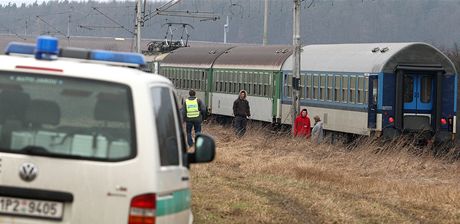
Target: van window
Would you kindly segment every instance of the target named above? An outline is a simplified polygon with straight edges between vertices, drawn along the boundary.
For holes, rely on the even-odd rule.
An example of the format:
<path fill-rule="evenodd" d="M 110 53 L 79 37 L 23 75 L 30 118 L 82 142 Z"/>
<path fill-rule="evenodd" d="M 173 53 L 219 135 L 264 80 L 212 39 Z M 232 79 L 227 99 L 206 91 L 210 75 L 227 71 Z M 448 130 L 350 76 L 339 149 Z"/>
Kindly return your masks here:
<path fill-rule="evenodd" d="M 161 166 L 179 165 L 179 141 L 180 137 L 176 125 L 175 113 L 176 109 L 174 105 L 172 96 L 171 92 L 169 88 L 163 87 L 154 87 L 151 91 L 154 108 L 154 115 L 155 117 L 159 151 L 160 155 L 160 162 Z"/>
<path fill-rule="evenodd" d="M 135 132 L 130 89 L 124 85 L 99 81 L 64 77 L 28 74 L 13 72 L 0 72 L 0 151 L 4 152 L 76 159 L 115 161 L 125 160 L 135 156 Z"/>

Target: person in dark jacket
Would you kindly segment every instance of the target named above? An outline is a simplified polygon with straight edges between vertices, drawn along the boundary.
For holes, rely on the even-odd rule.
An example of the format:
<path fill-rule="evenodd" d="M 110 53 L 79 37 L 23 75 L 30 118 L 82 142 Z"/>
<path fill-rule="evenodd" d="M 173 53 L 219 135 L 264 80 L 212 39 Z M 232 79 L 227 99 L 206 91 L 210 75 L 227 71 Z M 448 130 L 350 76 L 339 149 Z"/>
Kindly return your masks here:
<path fill-rule="evenodd" d="M 239 98 L 235 100 L 233 104 L 233 113 L 235 117 L 234 122 L 234 126 L 237 137 L 241 137 L 245 134 L 246 130 L 247 123 L 247 119 L 251 116 L 249 103 L 246 98 L 247 94 L 245 90 L 241 90 L 239 94 Z"/>
<path fill-rule="evenodd" d="M 295 120 L 294 125 L 294 131 L 293 135 L 296 136 L 304 136 L 308 139 L 310 137 L 311 133 L 311 124 L 310 119 L 308 116 L 308 114 L 307 109 L 303 109 L 300 114 Z"/>
<path fill-rule="evenodd" d="M 189 147 L 193 146 L 192 127 L 197 135 L 201 131 L 201 123 L 204 116 L 206 112 L 206 107 L 202 101 L 195 96 L 196 94 L 193 89 L 189 91 L 189 97 L 183 101 L 183 106 L 182 111 L 184 119 L 186 123 L 187 142 Z"/>

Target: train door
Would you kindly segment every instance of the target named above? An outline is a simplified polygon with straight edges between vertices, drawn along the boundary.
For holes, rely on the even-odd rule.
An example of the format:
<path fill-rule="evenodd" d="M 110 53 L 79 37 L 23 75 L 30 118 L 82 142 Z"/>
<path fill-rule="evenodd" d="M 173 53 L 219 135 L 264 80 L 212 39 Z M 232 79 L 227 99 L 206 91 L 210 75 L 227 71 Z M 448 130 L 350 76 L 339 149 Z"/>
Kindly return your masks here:
<path fill-rule="evenodd" d="M 378 97 L 378 76 L 376 75 L 371 75 L 369 76 L 368 89 L 368 93 L 369 91 L 368 98 L 368 108 L 369 106 L 368 113 L 368 127 L 372 129 L 378 128 L 377 127 L 377 117 Z"/>
<path fill-rule="evenodd" d="M 432 130 L 431 125 L 432 121 L 432 117 L 434 92 L 434 85 L 433 76 L 428 74 L 404 74 L 403 81 L 403 126 L 405 130 Z"/>

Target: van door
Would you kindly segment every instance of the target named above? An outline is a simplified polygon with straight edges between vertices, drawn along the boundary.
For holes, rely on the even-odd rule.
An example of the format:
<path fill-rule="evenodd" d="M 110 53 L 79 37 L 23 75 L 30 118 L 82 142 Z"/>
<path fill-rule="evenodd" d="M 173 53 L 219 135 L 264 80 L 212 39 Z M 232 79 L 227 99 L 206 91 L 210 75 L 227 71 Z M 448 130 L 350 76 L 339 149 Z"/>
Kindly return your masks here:
<path fill-rule="evenodd" d="M 403 108 L 404 120 L 404 129 L 415 130 L 424 130 L 431 129 L 431 116 L 433 108 L 434 84 L 432 75 L 420 74 L 404 74 L 403 83 L 403 99 L 404 104 Z"/>
<path fill-rule="evenodd" d="M 189 181 L 189 171 L 184 165 L 182 160 L 183 156 L 183 150 L 184 144 L 179 112 L 178 112 L 173 92 L 169 87 L 163 86 L 156 86 L 151 89 L 151 93 L 154 110 L 159 152 L 159 167 L 157 184 L 160 190 L 157 193 L 156 216 L 156 223 L 188 223 L 191 219 L 191 212 L 190 208 L 191 200 Z"/>

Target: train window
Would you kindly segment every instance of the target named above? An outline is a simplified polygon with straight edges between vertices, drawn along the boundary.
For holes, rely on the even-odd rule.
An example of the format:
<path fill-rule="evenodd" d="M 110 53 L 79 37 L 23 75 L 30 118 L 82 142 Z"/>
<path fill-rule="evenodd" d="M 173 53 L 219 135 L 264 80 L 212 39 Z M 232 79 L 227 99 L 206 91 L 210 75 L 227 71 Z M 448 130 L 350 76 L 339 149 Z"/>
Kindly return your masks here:
<path fill-rule="evenodd" d="M 177 70 L 174 71 L 179 74 L 181 76 L 182 80 L 182 84 L 181 88 L 184 89 L 186 88 L 187 79 L 186 76 L 182 71 L 182 70 L 177 69 Z"/>
<path fill-rule="evenodd" d="M 235 88 L 238 89 L 234 92 L 236 93 L 240 93 L 239 92 L 243 87 L 243 80 L 244 74 L 237 71 L 234 71 L 234 72 L 236 76 L 237 84 Z"/>
<path fill-rule="evenodd" d="M 227 72 L 226 76 L 227 82 L 228 83 L 227 86 L 227 92 L 229 93 L 233 93 L 234 85 L 234 75 L 232 71 L 228 71 L 230 72 Z"/>
<path fill-rule="evenodd" d="M 181 74 L 176 71 L 173 69 L 168 69 L 168 72 L 175 74 L 178 80 L 178 88 L 182 88 L 183 79 Z"/>
<path fill-rule="evenodd" d="M 187 74 L 187 76 L 190 82 L 189 83 L 189 87 L 186 89 L 194 89 L 194 84 L 195 80 L 194 78 L 193 71 L 189 70 L 185 70 Z"/>
<path fill-rule="evenodd" d="M 404 101 L 405 103 L 409 103 L 413 101 L 414 85 L 414 80 L 412 76 L 404 75 L 403 86 L 404 90 L 403 91 L 404 97 Z"/>
<path fill-rule="evenodd" d="M 252 95 L 254 94 L 253 84 L 254 82 L 254 74 L 253 72 L 249 72 L 248 75 L 248 77 L 249 81 L 248 79 L 249 90 L 249 94 Z"/>
<path fill-rule="evenodd" d="M 284 86 L 285 86 L 284 91 L 284 95 L 288 97 L 289 97 L 293 96 L 290 94 L 292 94 L 291 90 L 292 78 L 292 74 L 287 74 L 285 75 Z"/>
<path fill-rule="evenodd" d="M 265 74 L 263 80 L 262 94 L 263 96 L 267 96 L 269 95 L 268 90 L 268 83 L 269 85 L 268 77 L 269 79 L 268 74 Z"/>
<path fill-rule="evenodd" d="M 187 88 L 187 81 L 188 83 L 186 75 L 183 71 L 184 70 L 177 69 L 176 72 L 181 75 L 183 81 L 182 88 L 185 89 Z"/>
<path fill-rule="evenodd" d="M 357 79 L 356 79 L 355 75 L 352 75 L 350 78 L 350 103 L 356 103 L 356 83 Z"/>
<path fill-rule="evenodd" d="M 199 80 L 200 84 L 200 90 L 204 91 L 206 90 L 205 86 L 206 88 L 206 84 L 205 84 L 207 80 L 206 76 L 204 71 L 200 70 L 197 71 L 199 76 L 200 76 Z"/>
<path fill-rule="evenodd" d="M 432 77 L 430 76 L 423 76 L 421 79 L 421 84 L 420 89 L 421 87 L 420 94 L 420 99 L 422 103 L 428 103 L 431 101 L 432 83 Z"/>
<path fill-rule="evenodd" d="M 340 89 L 341 83 L 341 76 L 339 75 L 335 75 L 335 84 L 334 97 L 334 101 L 338 101 L 337 102 L 341 101 L 341 93 L 340 95 L 341 91 L 341 87 Z"/>
<path fill-rule="evenodd" d="M 263 93 L 263 88 L 266 74 L 262 73 L 260 75 L 259 87 L 258 85 L 259 90 L 257 91 L 259 91 L 259 95 L 261 96 L 265 96 L 264 91 Z"/>
<path fill-rule="evenodd" d="M 184 81 L 184 85 L 183 87 L 184 89 L 188 89 L 189 87 L 188 88 L 189 84 L 189 80 L 188 76 L 184 70 L 180 69 L 178 72 L 181 74 L 182 74 Z"/>
<path fill-rule="evenodd" d="M 218 89 L 217 87 L 217 92 L 222 92 L 222 80 L 221 78 L 222 72 L 219 71 L 217 75 L 217 83 Z"/>
<path fill-rule="evenodd" d="M 227 80 L 227 91 L 228 93 L 232 93 L 233 91 L 233 72 L 228 72 L 226 76 Z"/>
<path fill-rule="evenodd" d="M 239 85 L 239 73 L 235 71 L 232 72 L 233 76 L 233 81 L 234 83 L 232 91 L 234 93 L 238 93 L 239 89 L 238 91 Z"/>
<path fill-rule="evenodd" d="M 163 70 L 162 68 L 162 71 L 167 72 L 173 76 L 175 77 L 176 82 L 175 84 L 177 88 L 180 88 L 180 76 L 177 74 L 172 72 L 172 70 L 168 68 L 167 70 L 165 69 Z"/>
<path fill-rule="evenodd" d="M 200 70 L 201 77 L 200 81 L 201 79 L 201 89 L 202 91 L 206 91 L 207 83 L 208 82 L 207 75 L 206 71 Z"/>
<path fill-rule="evenodd" d="M 226 73 L 224 77 L 225 87 L 224 92 L 229 93 L 230 91 L 230 72 L 226 72 Z"/>
<path fill-rule="evenodd" d="M 364 77 L 358 77 L 358 94 L 357 103 L 361 103 L 360 104 L 364 103 Z"/>
<path fill-rule="evenodd" d="M 348 75 L 343 75 L 342 80 L 342 101 L 346 103 L 347 101 L 348 103 L 348 96 L 349 88 L 348 90 L 349 84 L 349 79 Z"/>
<path fill-rule="evenodd" d="M 188 71 L 191 77 L 191 82 L 192 80 L 191 85 L 191 89 L 195 89 L 195 90 L 197 89 L 196 84 L 196 80 L 197 82 L 194 70 L 190 70 Z"/>
<path fill-rule="evenodd" d="M 192 70 L 192 72 L 194 79 L 193 77 L 194 81 L 194 85 L 196 86 L 192 87 L 196 90 L 201 90 L 200 87 L 200 82 L 198 70 Z"/>
<path fill-rule="evenodd" d="M 253 74 L 249 72 L 246 72 L 246 90 L 248 93 L 248 95 L 252 95 L 253 94 L 252 90 L 251 86 L 252 88 L 252 76 Z"/>
<path fill-rule="evenodd" d="M 331 74 L 330 73 L 327 77 L 327 100 L 332 101 L 333 99 L 333 82 L 334 76 Z"/>
<path fill-rule="evenodd" d="M 196 89 L 198 90 L 202 90 L 201 87 L 201 81 L 202 83 L 201 79 L 202 81 L 200 70 L 194 70 L 194 74 L 196 82 Z"/>
<path fill-rule="evenodd" d="M 264 90 L 264 86 L 266 85 L 266 79 L 268 76 L 268 74 L 266 73 L 261 73 L 260 75 L 260 79 L 259 92 L 260 96 L 267 96 L 264 94 L 266 94 Z"/>
<path fill-rule="evenodd" d="M 311 94 L 312 88 L 312 78 L 311 73 L 307 73 L 306 76 L 306 97 L 307 99 L 311 99 L 312 98 Z"/>
<path fill-rule="evenodd" d="M 313 93 L 312 98 L 315 99 L 320 99 L 318 98 L 319 88 L 319 79 L 318 74 L 314 74 L 313 77 Z"/>
<path fill-rule="evenodd" d="M 364 80 L 364 98 L 363 103 L 366 104 L 368 103 L 368 98 L 369 96 L 368 97 L 369 90 L 368 92 L 369 86 L 369 77 L 365 77 Z"/>
<path fill-rule="evenodd" d="M 326 77 L 323 73 L 320 77 L 320 98 L 321 100 L 325 100 L 326 98 Z"/>
<path fill-rule="evenodd" d="M 189 72 L 189 70 L 185 70 L 187 69 L 183 70 L 182 70 L 185 74 L 186 76 L 187 84 L 186 88 L 188 89 L 192 88 L 192 86 L 193 82 L 192 77 Z"/>
<path fill-rule="evenodd" d="M 234 76 L 235 80 L 234 79 L 235 84 L 233 90 L 234 93 L 237 94 L 239 93 L 240 89 L 241 77 L 240 73 L 239 73 L 236 71 L 233 72 Z"/>
<path fill-rule="evenodd" d="M 373 102 L 371 102 L 375 105 L 378 105 L 378 79 L 374 79 L 372 83 L 373 87 L 372 92 L 372 96 Z"/>
<path fill-rule="evenodd" d="M 256 95 L 260 96 L 264 96 L 263 95 L 261 91 L 261 88 L 259 88 L 263 85 L 262 84 L 263 73 L 258 73 L 260 72 L 256 73 L 256 77 L 255 82 L 256 82 L 255 89 Z"/>
<path fill-rule="evenodd" d="M 201 89 L 202 87 L 201 83 L 202 81 L 201 74 L 199 70 L 194 70 L 196 83 L 196 88 L 199 90 L 203 90 Z"/>
<path fill-rule="evenodd" d="M 251 74 L 252 78 L 252 85 L 251 83 L 252 91 L 253 95 L 258 95 L 257 89 L 255 88 L 257 88 L 258 74 L 257 72 L 254 72 Z"/>
<path fill-rule="evenodd" d="M 263 88 L 266 75 L 266 73 L 264 73 L 260 72 L 259 75 L 258 84 L 257 88 L 258 88 L 257 92 L 258 91 L 259 96 L 264 96 Z"/>
<path fill-rule="evenodd" d="M 218 72 L 216 71 L 214 71 L 214 78 L 213 76 L 214 80 L 213 79 L 214 90 L 216 92 L 218 92 Z"/>
<path fill-rule="evenodd" d="M 239 74 L 239 79 L 238 90 L 238 94 L 243 88 L 243 74 Z"/>
<path fill-rule="evenodd" d="M 181 85 L 181 82 L 180 75 L 176 73 L 173 73 L 172 69 L 168 68 L 167 71 L 168 73 L 173 74 L 176 78 L 176 86 L 177 88 L 181 88 L 180 83 Z"/>
<path fill-rule="evenodd" d="M 227 73 L 227 71 L 222 71 L 220 75 L 221 91 L 221 92 L 225 92 L 226 90 L 225 85 L 226 85 L 225 81 L 225 77 Z"/>
<path fill-rule="evenodd" d="M 239 74 L 235 71 L 233 71 L 232 74 L 232 80 L 233 84 L 232 89 L 231 88 L 232 93 L 237 93 L 238 91 L 237 92 L 238 86 L 238 76 Z"/>
<path fill-rule="evenodd" d="M 193 81 L 192 79 L 193 77 L 190 71 L 186 69 L 187 70 L 183 70 L 183 71 L 186 75 L 186 78 L 188 82 L 187 83 L 187 89 L 191 89 L 193 85 Z"/>
<path fill-rule="evenodd" d="M 247 91 L 248 91 L 248 76 L 247 72 L 244 72 L 243 75 L 243 89 Z"/>
<path fill-rule="evenodd" d="M 193 70 L 186 70 L 187 73 L 190 80 L 190 84 L 189 89 L 195 89 L 195 78 L 193 72 Z"/>

